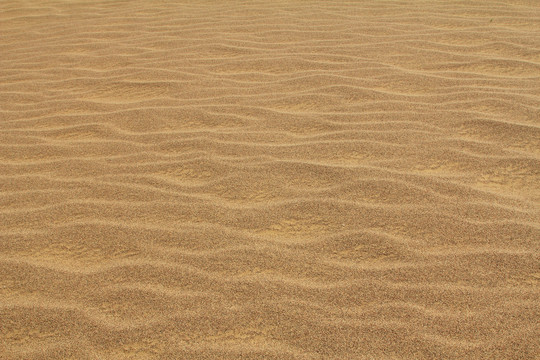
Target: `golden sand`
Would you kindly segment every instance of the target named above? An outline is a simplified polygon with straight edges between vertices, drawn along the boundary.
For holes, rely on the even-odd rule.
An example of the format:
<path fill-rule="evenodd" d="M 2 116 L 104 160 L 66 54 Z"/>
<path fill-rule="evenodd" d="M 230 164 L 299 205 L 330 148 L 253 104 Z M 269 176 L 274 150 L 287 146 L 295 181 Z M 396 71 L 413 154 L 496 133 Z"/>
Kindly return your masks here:
<path fill-rule="evenodd" d="M 540 359 L 540 3 L 536 1 L 38 1 L 0 1 L 0 359 Z"/>

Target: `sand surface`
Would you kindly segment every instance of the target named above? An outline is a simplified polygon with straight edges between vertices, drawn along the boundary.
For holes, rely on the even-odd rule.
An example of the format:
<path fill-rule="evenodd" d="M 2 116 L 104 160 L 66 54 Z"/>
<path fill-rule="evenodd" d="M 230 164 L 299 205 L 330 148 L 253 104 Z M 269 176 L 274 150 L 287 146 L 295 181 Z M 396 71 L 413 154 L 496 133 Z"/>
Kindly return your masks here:
<path fill-rule="evenodd" d="M 0 359 L 540 359 L 540 2 L 534 1 L 120 1 L 7 1 L 0 1 Z"/>

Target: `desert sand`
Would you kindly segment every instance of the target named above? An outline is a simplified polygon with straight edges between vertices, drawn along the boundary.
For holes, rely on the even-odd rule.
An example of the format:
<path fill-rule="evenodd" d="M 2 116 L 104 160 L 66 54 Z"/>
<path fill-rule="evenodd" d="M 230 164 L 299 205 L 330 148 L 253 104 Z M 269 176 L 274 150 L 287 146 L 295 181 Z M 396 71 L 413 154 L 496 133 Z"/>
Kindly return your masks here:
<path fill-rule="evenodd" d="M 23 1 L 0 1 L 0 359 L 540 359 L 540 5 L 537 1 Z"/>

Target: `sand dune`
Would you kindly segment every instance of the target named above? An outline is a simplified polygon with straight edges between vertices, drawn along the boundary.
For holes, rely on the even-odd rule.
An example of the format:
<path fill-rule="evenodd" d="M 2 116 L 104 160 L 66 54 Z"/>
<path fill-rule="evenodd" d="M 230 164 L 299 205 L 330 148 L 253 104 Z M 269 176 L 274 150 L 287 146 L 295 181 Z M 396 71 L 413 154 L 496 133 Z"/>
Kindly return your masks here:
<path fill-rule="evenodd" d="M 534 1 L 170 1 L 0 1 L 0 359 L 253 359 L 539 359 L 540 353 L 540 3 Z"/>

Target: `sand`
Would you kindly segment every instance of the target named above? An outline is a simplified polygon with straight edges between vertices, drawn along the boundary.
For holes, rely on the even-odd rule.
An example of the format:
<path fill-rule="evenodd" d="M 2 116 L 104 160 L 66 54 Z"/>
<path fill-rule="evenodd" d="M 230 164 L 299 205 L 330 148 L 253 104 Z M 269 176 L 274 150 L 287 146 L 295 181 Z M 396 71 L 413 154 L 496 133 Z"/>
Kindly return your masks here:
<path fill-rule="evenodd" d="M 0 359 L 540 359 L 540 3 L 536 1 L 38 1 L 0 1 Z"/>

